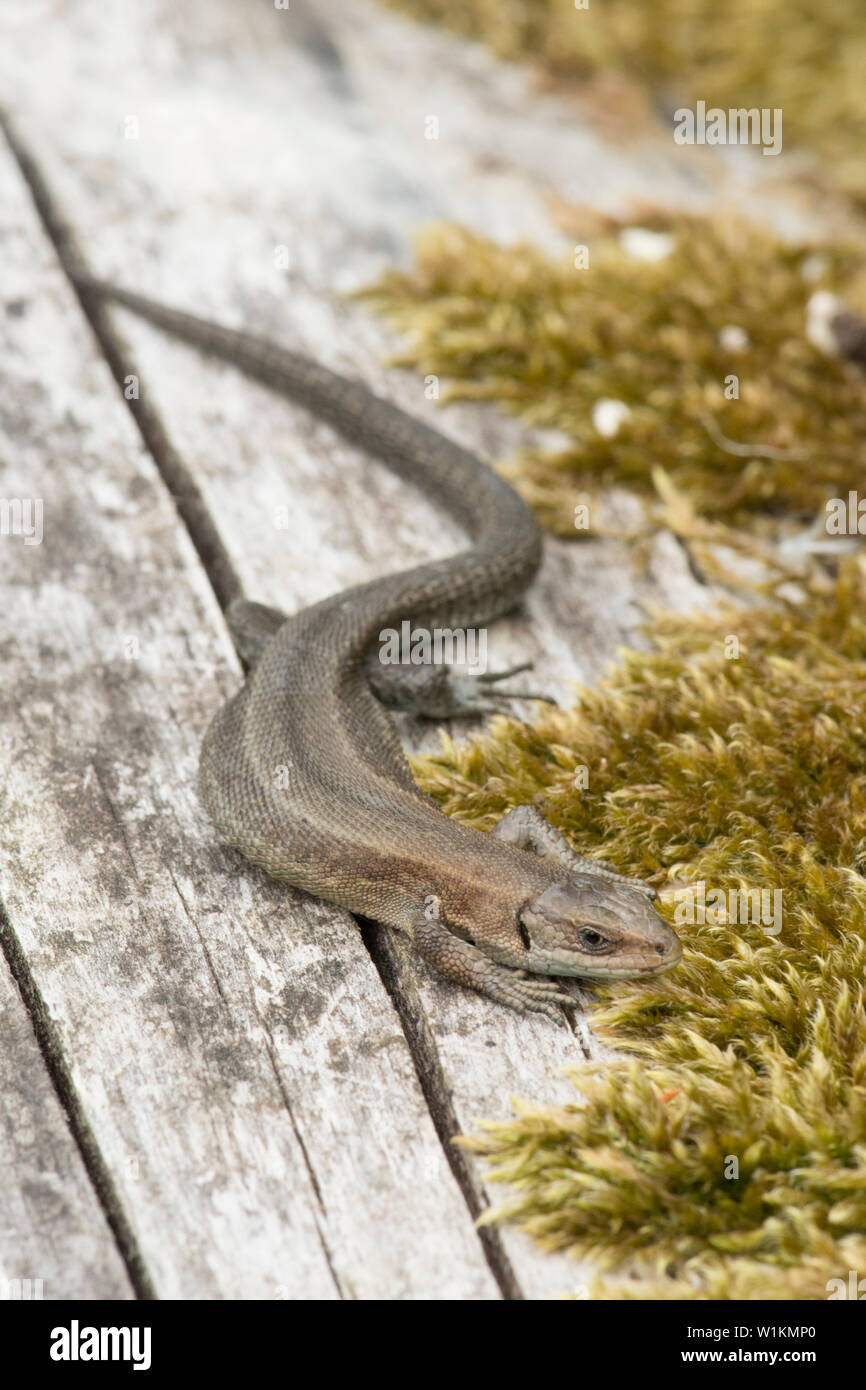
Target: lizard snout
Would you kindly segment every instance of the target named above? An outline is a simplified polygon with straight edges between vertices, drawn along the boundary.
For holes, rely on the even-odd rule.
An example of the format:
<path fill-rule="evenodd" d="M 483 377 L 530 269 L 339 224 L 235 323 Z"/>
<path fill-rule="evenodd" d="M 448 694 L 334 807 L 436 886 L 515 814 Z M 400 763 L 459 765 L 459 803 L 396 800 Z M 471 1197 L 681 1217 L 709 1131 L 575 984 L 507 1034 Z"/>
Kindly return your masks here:
<path fill-rule="evenodd" d="M 682 957 L 682 943 L 654 906 L 647 893 L 622 881 L 612 881 L 587 873 L 575 873 L 566 881 L 551 885 L 524 905 L 519 917 L 523 936 L 528 939 L 527 968 L 543 973 L 601 980 L 656 975 L 675 966 Z"/>

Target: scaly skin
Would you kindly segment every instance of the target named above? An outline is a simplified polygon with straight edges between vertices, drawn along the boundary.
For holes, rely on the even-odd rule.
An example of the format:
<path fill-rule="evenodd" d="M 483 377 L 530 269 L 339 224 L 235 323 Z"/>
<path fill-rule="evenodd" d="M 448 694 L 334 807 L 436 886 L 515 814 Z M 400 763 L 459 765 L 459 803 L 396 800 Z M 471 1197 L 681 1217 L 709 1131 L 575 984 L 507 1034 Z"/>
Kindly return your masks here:
<path fill-rule="evenodd" d="M 201 799 L 226 841 L 277 879 L 409 934 L 424 957 L 446 977 L 517 1009 L 535 1009 L 562 1023 L 561 1005 L 574 1003 L 547 975 L 599 980 L 655 975 L 680 960 L 679 940 L 652 906 L 653 890 L 579 857 L 533 807 L 516 808 L 488 836 L 449 819 L 415 785 L 385 704 L 408 703 L 417 713 L 491 708 L 491 684 L 458 682 L 443 696 L 442 668 L 416 667 L 408 670 L 378 665 L 373 655 L 382 628 L 481 626 L 511 608 L 532 580 L 540 560 L 541 538 L 533 515 L 513 490 L 473 455 L 365 389 L 292 352 L 94 281 L 80 280 L 82 293 L 111 299 L 305 406 L 420 488 L 456 517 L 475 538 L 467 551 L 341 592 L 291 617 L 242 601 L 228 611 L 240 648 L 256 663 L 238 693 L 218 712 L 203 741 L 200 768 Z"/>

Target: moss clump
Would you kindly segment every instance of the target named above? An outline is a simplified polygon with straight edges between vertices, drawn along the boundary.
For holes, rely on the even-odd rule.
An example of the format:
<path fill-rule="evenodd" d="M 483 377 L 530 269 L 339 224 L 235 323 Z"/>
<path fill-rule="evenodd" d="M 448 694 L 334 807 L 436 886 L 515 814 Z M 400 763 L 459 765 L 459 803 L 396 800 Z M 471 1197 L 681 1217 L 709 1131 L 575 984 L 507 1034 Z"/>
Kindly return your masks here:
<path fill-rule="evenodd" d="M 561 430 L 569 442 L 560 452 L 528 449 L 503 470 L 535 508 L 546 527 L 574 536 L 575 506 L 583 493 L 618 482 L 650 498 L 659 467 L 702 516 L 739 527 L 779 517 L 812 518 L 863 473 L 866 396 L 859 371 L 821 356 L 805 337 L 807 300 L 817 287 L 834 289 L 855 305 L 863 298 L 855 253 L 787 245 L 768 232 L 739 220 L 680 217 L 669 219 L 673 251 L 656 264 L 631 258 L 612 234 L 591 245 L 589 269 L 574 269 L 572 249 L 556 260 L 527 245 L 504 248 L 462 229 L 434 227 L 420 238 L 416 270 L 389 273 L 366 294 L 372 304 L 410 334 L 410 346 L 395 360 L 448 380 L 451 397 L 496 401 L 533 425 Z M 613 438 L 602 437 L 592 420 L 593 406 L 604 398 L 622 401 L 631 411 Z M 731 325 L 746 335 L 737 351 L 725 345 Z M 755 450 L 742 457 L 726 441 Z"/>
<path fill-rule="evenodd" d="M 861 0 L 827 0 L 818 8 L 809 0 L 731 0 L 722 7 L 710 0 L 606 0 L 581 11 L 569 0 L 409 0 L 389 1 L 420 19 L 442 23 L 464 35 L 487 42 L 499 56 L 516 61 L 533 61 L 557 83 L 576 86 L 611 70 L 627 75 L 671 110 L 705 99 L 707 106 L 775 108 L 783 109 L 785 149 L 797 146 L 815 151 L 832 171 L 833 183 L 860 203 L 866 203 L 866 176 L 862 156 L 866 130 L 861 80 L 866 67 L 866 34 Z"/>
<path fill-rule="evenodd" d="M 623 872 L 653 879 L 686 948 L 682 966 L 655 984 L 610 987 L 592 1021 L 619 1054 L 612 1063 L 575 1069 L 575 1106 L 519 1105 L 512 1121 L 488 1123 L 465 1143 L 488 1158 L 513 1195 L 490 1219 L 516 1220 L 546 1247 L 592 1256 L 609 1273 L 590 1290 L 594 1298 L 826 1298 L 828 1280 L 866 1269 L 866 560 L 855 554 L 837 572 L 813 562 L 798 592 L 764 607 L 656 622 L 651 654 L 628 654 L 599 689 L 581 689 L 572 710 L 542 710 L 531 727 L 501 717 L 483 737 L 414 763 L 417 778 L 450 815 L 485 829 L 515 804 L 537 803 L 583 853 L 598 854 Z M 857 487 L 863 475 L 866 395 L 859 370 L 821 357 L 805 338 L 806 303 L 816 288 L 829 288 L 863 307 L 856 255 L 825 248 L 794 247 L 741 222 L 658 216 L 654 224 L 671 232 L 674 249 L 657 263 L 629 259 L 613 227 L 592 246 L 588 271 L 526 247 L 502 248 L 457 228 L 433 229 L 422 241 L 416 271 L 385 276 L 369 298 L 413 337 L 400 362 L 453 382 L 452 396 L 496 401 L 533 424 L 562 430 L 569 443 L 556 454 L 529 449 L 506 470 L 550 527 L 571 536 L 580 495 L 616 484 L 665 503 L 692 530 L 735 547 L 823 515 L 825 499 Z M 781 893 L 781 919 L 738 915 L 729 894 Z M 607 397 L 631 410 L 611 438 L 592 425 L 593 406 Z M 725 897 L 727 911 L 687 917 L 688 895 L 699 885 Z M 739 377 L 739 397 L 726 398 L 725 378 Z"/>
<path fill-rule="evenodd" d="M 682 966 L 654 985 L 611 987 L 592 1020 L 624 1058 L 574 1073 L 584 1103 L 557 1109 L 521 1105 L 512 1122 L 487 1124 L 470 1146 L 495 1160 L 495 1174 L 516 1192 L 499 1214 L 517 1221 L 548 1247 L 588 1253 L 610 1267 L 640 1256 L 654 1276 L 641 1296 L 823 1297 L 826 1280 L 866 1266 L 866 610 L 866 560 L 850 558 L 833 586 L 799 603 L 656 624 L 654 653 L 630 654 L 599 689 L 581 689 L 573 710 L 542 710 L 533 728 L 501 717 L 482 738 L 415 762 L 416 777 L 449 814 L 486 829 L 510 806 L 533 801 L 586 853 L 597 853 L 621 871 L 654 879 L 686 948 Z M 777 935 L 759 921 L 682 923 L 682 886 L 702 881 L 714 889 L 781 889 L 783 923 Z M 577 767 L 589 771 L 586 789 L 574 788 Z M 629 1296 L 619 1284 L 607 1296 Z"/>

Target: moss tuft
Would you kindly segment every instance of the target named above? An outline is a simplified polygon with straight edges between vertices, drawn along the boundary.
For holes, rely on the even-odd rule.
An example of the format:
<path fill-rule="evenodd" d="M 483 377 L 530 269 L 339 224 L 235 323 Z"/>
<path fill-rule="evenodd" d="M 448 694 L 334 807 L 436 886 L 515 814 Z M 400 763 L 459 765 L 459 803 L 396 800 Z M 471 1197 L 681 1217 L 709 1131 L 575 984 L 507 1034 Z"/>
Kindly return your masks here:
<path fill-rule="evenodd" d="M 672 110 L 702 98 L 708 106 L 782 108 L 785 148 L 810 149 L 833 166 L 834 183 L 861 205 L 866 204 L 866 172 L 861 154 L 866 134 L 861 78 L 866 68 L 866 37 L 861 0 L 827 0 L 818 10 L 810 0 L 729 0 L 724 6 L 705 0 L 610 0 L 578 10 L 573 0 L 421 0 L 389 0 L 394 7 L 487 43 L 501 58 L 534 62 L 541 74 L 568 90 L 613 72 L 627 76 L 657 104 Z"/>
<path fill-rule="evenodd" d="M 441 755 L 415 760 L 416 778 L 449 814 L 486 829 L 510 806 L 532 800 L 563 829 L 581 852 L 598 855 L 623 872 L 652 878 L 686 947 L 682 966 L 653 986 L 611 986 L 592 1022 L 621 1054 L 619 1062 L 575 1070 L 581 1104 L 557 1109 L 521 1104 L 512 1122 L 488 1124 L 466 1143 L 495 1161 L 495 1174 L 515 1191 L 497 1214 L 518 1222 L 547 1247 L 589 1254 L 611 1268 L 640 1256 L 651 1275 L 643 1296 L 806 1297 L 866 1262 L 866 620 L 866 560 L 850 558 L 831 592 L 812 592 L 799 604 L 658 622 L 653 653 L 628 655 L 599 688 L 581 688 L 572 710 L 542 709 L 533 727 L 500 717 L 487 734 L 459 747 L 445 739 Z M 746 922 L 681 920 L 700 881 L 709 890 L 780 889 L 781 927 L 751 899 Z M 588 787 L 575 789 L 575 768 L 588 769 Z M 627 1283 L 605 1296 L 635 1295 Z"/>
<path fill-rule="evenodd" d="M 548 529 L 575 536 L 575 506 L 584 494 L 617 483 L 655 499 L 659 469 L 703 517 L 751 529 L 784 516 L 810 520 L 862 470 L 866 419 L 866 396 L 858 370 L 822 356 L 806 337 L 806 304 L 817 287 L 840 292 L 854 305 L 866 298 L 866 286 L 857 279 L 857 253 L 784 244 L 772 234 L 736 218 L 707 220 L 679 215 L 669 220 L 674 250 L 654 264 L 629 257 L 612 234 L 590 247 L 590 269 L 574 269 L 572 249 L 556 260 L 525 244 L 504 248 L 459 227 L 432 227 L 419 240 L 417 268 L 409 272 L 388 272 L 364 297 L 410 335 L 410 345 L 394 361 L 447 379 L 450 398 L 494 401 L 535 426 L 559 429 L 568 439 L 561 451 L 527 450 L 502 469 L 534 507 Z M 602 399 L 620 400 L 632 412 L 611 439 L 593 425 L 593 407 Z M 745 333 L 746 348 L 733 352 L 723 330 L 734 327 Z"/>
<path fill-rule="evenodd" d="M 627 654 L 599 688 L 580 688 L 572 710 L 540 708 L 533 726 L 498 717 L 479 738 L 414 762 L 416 778 L 450 815 L 486 830 L 512 805 L 536 803 L 581 851 L 653 882 L 686 948 L 681 966 L 657 983 L 605 989 L 592 1023 L 617 1051 L 614 1061 L 574 1069 L 575 1105 L 555 1107 L 520 1102 L 511 1121 L 489 1122 L 462 1143 L 488 1157 L 511 1195 L 488 1219 L 516 1221 L 546 1247 L 594 1257 L 603 1271 L 588 1293 L 597 1298 L 826 1298 L 829 1281 L 866 1269 L 866 561 L 855 552 L 838 569 L 812 556 L 795 587 L 766 583 L 770 604 L 654 622 L 652 652 Z M 755 554 L 804 524 L 823 528 L 824 502 L 862 483 L 866 393 L 859 370 L 822 357 L 805 337 L 806 305 L 817 288 L 866 309 L 866 286 L 858 253 L 835 247 L 793 246 L 736 218 L 709 221 L 656 211 L 642 223 L 671 234 L 672 250 L 654 263 L 630 258 L 619 226 L 573 210 L 575 241 L 590 243 L 590 270 L 526 246 L 503 248 L 459 228 L 431 228 L 421 240 L 416 270 L 386 275 L 367 297 L 411 338 L 400 362 L 449 381 L 451 396 L 491 401 L 565 437 L 561 449 L 529 448 L 503 468 L 552 530 L 575 537 L 575 506 L 589 493 L 595 532 L 605 490 L 620 485 L 644 499 L 646 533 L 662 522 L 699 545 Z M 866 180 L 850 159 L 866 33 L 853 34 L 860 0 L 831 0 L 815 47 L 813 7 L 774 0 L 738 0 L 723 12 L 699 0 L 611 3 L 588 21 L 568 0 L 496 5 L 480 0 L 400 0 L 488 40 L 508 57 L 529 52 L 567 78 L 601 70 L 622 54 L 655 88 L 726 104 L 780 105 L 816 150 L 838 137 L 845 170 L 866 195 Z M 600 434 L 592 410 L 604 398 L 628 406 L 614 433 Z M 791 573 L 783 554 L 810 554 L 803 546 L 776 553 L 768 568 L 777 580 Z"/>

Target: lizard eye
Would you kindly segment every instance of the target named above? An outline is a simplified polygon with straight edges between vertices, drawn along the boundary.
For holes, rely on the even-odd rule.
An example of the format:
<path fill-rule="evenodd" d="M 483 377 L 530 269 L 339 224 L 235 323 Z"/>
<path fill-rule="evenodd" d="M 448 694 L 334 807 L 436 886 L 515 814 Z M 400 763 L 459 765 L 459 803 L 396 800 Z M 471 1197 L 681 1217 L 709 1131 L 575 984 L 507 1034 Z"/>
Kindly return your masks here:
<path fill-rule="evenodd" d="M 598 954 L 609 951 L 611 944 L 604 935 L 590 928 L 583 928 L 578 931 L 578 939 L 581 948 L 590 954 L 594 953 Z"/>

